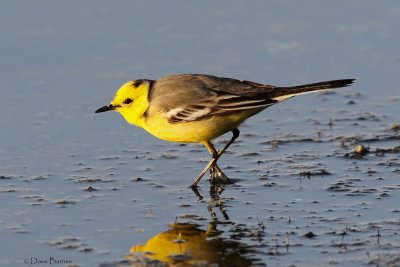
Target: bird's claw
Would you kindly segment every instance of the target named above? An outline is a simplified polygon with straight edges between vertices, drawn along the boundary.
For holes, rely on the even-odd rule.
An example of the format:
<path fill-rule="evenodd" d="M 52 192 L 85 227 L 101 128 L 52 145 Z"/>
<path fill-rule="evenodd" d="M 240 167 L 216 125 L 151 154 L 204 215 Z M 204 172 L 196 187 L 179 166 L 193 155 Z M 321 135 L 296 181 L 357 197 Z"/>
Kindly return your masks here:
<path fill-rule="evenodd" d="M 215 163 L 214 165 L 210 167 L 210 177 L 213 184 L 230 184 L 232 183 L 229 179 L 223 172 Z"/>

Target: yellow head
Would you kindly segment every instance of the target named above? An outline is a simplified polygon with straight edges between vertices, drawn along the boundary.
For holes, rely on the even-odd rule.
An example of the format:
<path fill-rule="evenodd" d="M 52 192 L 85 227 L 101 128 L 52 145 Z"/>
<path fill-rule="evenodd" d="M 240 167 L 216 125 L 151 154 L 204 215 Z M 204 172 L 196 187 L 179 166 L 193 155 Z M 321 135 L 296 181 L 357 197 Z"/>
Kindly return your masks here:
<path fill-rule="evenodd" d="M 134 124 L 138 126 L 142 126 L 144 122 L 144 114 L 147 109 L 149 104 L 148 97 L 149 92 L 152 82 L 151 80 L 133 80 L 135 81 L 130 81 L 121 86 L 118 90 L 110 104 L 103 107 L 94 112 L 97 113 L 113 110 L 119 112 L 129 123 Z"/>

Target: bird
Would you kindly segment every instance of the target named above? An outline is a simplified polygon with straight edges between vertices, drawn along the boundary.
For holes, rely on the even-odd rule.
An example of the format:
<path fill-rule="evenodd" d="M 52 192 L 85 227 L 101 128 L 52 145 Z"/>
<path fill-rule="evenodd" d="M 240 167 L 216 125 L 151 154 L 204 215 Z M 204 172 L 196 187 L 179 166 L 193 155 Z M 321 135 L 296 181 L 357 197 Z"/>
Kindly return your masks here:
<path fill-rule="evenodd" d="M 167 141 L 185 143 L 202 143 L 211 155 L 211 159 L 192 184 L 191 188 L 196 188 L 199 182 L 206 172 L 210 172 L 211 181 L 229 184 L 230 180 L 218 166 L 217 162 L 228 148 L 240 135 L 239 127 L 244 121 L 271 106 L 298 95 L 330 89 L 345 87 L 351 85 L 356 79 L 342 79 L 325 81 L 294 86 L 282 87 L 245 80 L 212 76 L 214 75 L 187 73 L 189 74 L 172 74 L 155 80 L 147 79 L 139 79 L 128 81 L 118 89 L 113 99 L 109 104 L 97 109 L 95 113 L 110 111 L 115 111 L 121 114 L 125 119 L 129 123 L 142 128 L 157 138 Z M 232 132 L 232 136 L 222 149 L 217 150 L 213 144 L 212 140 L 228 132 Z"/>

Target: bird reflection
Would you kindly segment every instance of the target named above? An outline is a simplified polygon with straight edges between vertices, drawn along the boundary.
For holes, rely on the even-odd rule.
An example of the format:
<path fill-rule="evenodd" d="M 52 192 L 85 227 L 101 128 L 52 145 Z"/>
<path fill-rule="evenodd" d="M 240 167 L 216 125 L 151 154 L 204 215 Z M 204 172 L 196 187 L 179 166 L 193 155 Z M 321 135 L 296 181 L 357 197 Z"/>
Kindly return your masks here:
<path fill-rule="evenodd" d="M 211 185 L 210 190 L 210 194 L 211 200 L 209 201 L 208 208 L 209 213 L 210 211 L 211 218 L 213 221 L 218 222 L 218 218 L 216 214 L 213 209 L 215 207 L 219 209 L 222 215 L 226 221 L 230 219 L 225 208 L 224 204 L 224 200 L 221 196 L 221 195 L 224 190 L 223 186 Z"/>
<path fill-rule="evenodd" d="M 157 262 L 162 263 L 168 266 L 209 266 L 213 263 L 216 266 L 229 266 L 233 267 L 238 266 L 253 266 L 256 261 L 247 255 L 252 250 L 244 244 L 240 242 L 232 240 L 228 240 L 218 237 L 219 233 L 216 227 L 217 224 L 210 222 L 206 231 L 202 229 L 197 224 L 191 223 L 175 223 L 169 225 L 169 230 L 158 234 L 147 241 L 145 245 L 134 246 L 130 249 L 131 254 L 125 258 L 132 260 L 137 263 L 139 259 L 143 263 L 153 263 Z"/>
<path fill-rule="evenodd" d="M 144 245 L 131 246 L 130 253 L 126 258 L 133 266 L 222 266 L 234 267 L 237 266 L 243 267 L 250 266 L 265 266 L 254 258 L 256 252 L 254 248 L 240 241 L 240 238 L 236 238 L 232 235 L 229 239 L 221 237 L 221 232 L 216 228 L 221 224 L 229 224 L 234 225 L 234 223 L 228 221 L 229 217 L 224 205 L 221 195 L 223 187 L 213 186 L 210 191 L 211 199 L 208 204 L 208 211 L 210 212 L 211 218 L 205 230 L 199 225 L 192 222 L 176 222 L 168 225 L 169 229 L 156 235 L 148 240 Z M 242 235 L 238 233 L 238 227 L 232 230 L 236 237 Z M 217 215 L 218 211 L 222 214 L 223 220 L 219 221 Z M 242 233 L 244 237 L 248 234 Z"/>

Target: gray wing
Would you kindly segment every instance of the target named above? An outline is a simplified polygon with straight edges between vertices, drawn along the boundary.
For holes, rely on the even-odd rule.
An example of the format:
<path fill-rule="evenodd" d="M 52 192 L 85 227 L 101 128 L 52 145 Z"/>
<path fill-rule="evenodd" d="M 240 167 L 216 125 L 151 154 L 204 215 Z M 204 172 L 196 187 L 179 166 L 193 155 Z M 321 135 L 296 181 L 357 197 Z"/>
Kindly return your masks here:
<path fill-rule="evenodd" d="M 234 79 L 217 77 L 208 75 L 194 74 L 180 74 L 165 77 L 155 81 L 150 92 L 149 98 L 152 108 L 166 116 L 171 123 L 187 122 L 205 119 L 215 116 L 220 116 L 243 110 L 255 109 L 272 105 L 279 101 L 266 97 L 269 92 L 273 92 L 276 87 L 247 81 L 242 81 Z"/>

